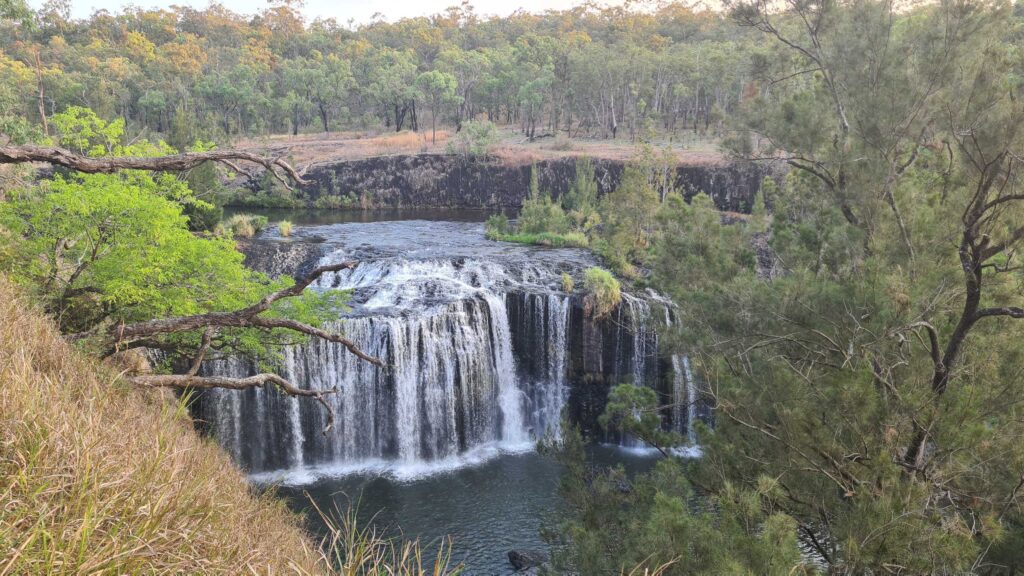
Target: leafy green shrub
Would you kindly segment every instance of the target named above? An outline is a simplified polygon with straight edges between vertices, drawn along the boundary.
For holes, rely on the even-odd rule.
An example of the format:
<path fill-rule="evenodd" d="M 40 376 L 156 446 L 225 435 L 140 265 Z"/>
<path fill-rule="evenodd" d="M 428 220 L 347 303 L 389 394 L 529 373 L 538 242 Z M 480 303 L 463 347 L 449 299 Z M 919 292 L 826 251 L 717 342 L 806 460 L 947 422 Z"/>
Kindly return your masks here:
<path fill-rule="evenodd" d="M 560 234 L 568 232 L 570 228 L 570 223 L 568 217 L 560 205 L 554 202 L 546 195 L 542 195 L 538 198 L 525 200 L 518 221 L 518 229 L 520 233 L 531 234 L 547 233 Z"/>
<path fill-rule="evenodd" d="M 209 231 L 215 228 L 217 224 L 223 217 L 223 208 L 214 204 L 202 201 L 193 201 L 182 204 L 182 212 L 188 219 L 188 228 L 192 231 Z"/>
<path fill-rule="evenodd" d="M 667 450 L 683 442 L 679 434 L 662 429 L 658 398 L 655 390 L 644 386 L 635 386 L 622 383 L 611 390 L 604 413 L 599 418 L 599 424 L 608 431 L 615 431 L 633 436 L 668 455 Z"/>
<path fill-rule="evenodd" d="M 278 229 L 280 234 L 284 237 L 289 237 L 291 234 L 293 229 L 293 225 L 289 220 L 284 220 L 278 223 Z"/>
<path fill-rule="evenodd" d="M 563 272 L 561 275 L 561 282 L 562 290 L 567 293 L 572 293 L 574 290 L 574 282 L 572 277 L 567 273 Z"/>
<path fill-rule="evenodd" d="M 614 310 L 621 302 L 621 286 L 618 280 L 607 270 L 597 267 L 591 267 L 585 273 L 584 285 L 588 293 L 586 306 L 588 311 L 596 318 L 602 318 Z"/>
<path fill-rule="evenodd" d="M 577 158 L 575 178 L 572 186 L 562 198 L 562 206 L 569 215 L 576 227 L 588 231 L 594 228 L 600 221 L 600 217 L 597 211 L 598 201 L 598 187 L 595 175 L 595 171 L 592 161 L 587 157 Z"/>
<path fill-rule="evenodd" d="M 329 195 L 320 196 L 314 201 L 313 206 L 318 209 L 333 210 L 341 210 L 359 207 L 361 204 L 360 198 L 358 198 L 350 191 L 343 196 Z"/>
<path fill-rule="evenodd" d="M 486 238 L 494 240 L 500 240 L 502 236 L 506 236 L 510 234 L 510 228 L 509 219 L 503 214 L 495 214 L 489 217 L 485 225 L 486 233 Z"/>
<path fill-rule="evenodd" d="M 448 143 L 447 147 L 448 153 L 469 157 L 482 156 L 486 155 L 498 140 L 497 129 L 492 122 L 485 120 L 479 121 L 471 120 L 464 123 L 461 130 Z"/>

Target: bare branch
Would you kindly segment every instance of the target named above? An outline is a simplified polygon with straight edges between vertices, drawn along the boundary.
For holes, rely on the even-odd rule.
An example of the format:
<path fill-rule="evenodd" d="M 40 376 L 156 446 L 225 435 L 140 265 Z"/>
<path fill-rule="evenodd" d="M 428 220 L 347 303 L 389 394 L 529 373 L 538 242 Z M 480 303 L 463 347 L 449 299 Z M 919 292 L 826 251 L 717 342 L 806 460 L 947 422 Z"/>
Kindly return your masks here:
<path fill-rule="evenodd" d="M 262 166 L 290 189 L 288 183 L 278 174 L 277 169 L 283 170 L 296 184 L 303 185 L 308 183 L 295 168 L 280 158 L 270 158 L 248 152 L 235 150 L 216 150 L 201 152 L 191 152 L 174 155 L 155 157 L 91 157 L 78 154 L 63 148 L 25 145 L 23 146 L 0 146 L 0 164 L 9 164 L 43 162 L 62 166 L 85 173 L 110 173 L 119 170 L 180 171 L 187 170 L 209 161 L 223 163 L 237 170 L 237 166 L 231 161 L 247 161 Z"/>
<path fill-rule="evenodd" d="M 1018 307 L 993 307 L 978 310 L 975 314 L 975 319 L 980 319 L 985 317 L 1002 316 L 1018 319 L 1024 319 L 1024 308 Z"/>
<path fill-rule="evenodd" d="M 235 378 L 215 376 L 198 376 L 189 374 L 181 375 L 143 375 L 126 378 L 130 382 L 137 385 L 149 387 L 161 387 L 183 389 L 211 389 L 218 388 L 236 390 L 243 390 L 259 387 L 269 383 L 276 385 L 286 394 L 296 397 L 313 397 L 327 410 L 327 423 L 322 432 L 325 436 L 334 424 L 334 417 L 333 408 L 323 399 L 324 395 L 336 393 L 337 389 L 321 390 L 307 390 L 296 387 L 285 379 L 275 374 L 269 373 L 263 373 L 244 378 Z"/>

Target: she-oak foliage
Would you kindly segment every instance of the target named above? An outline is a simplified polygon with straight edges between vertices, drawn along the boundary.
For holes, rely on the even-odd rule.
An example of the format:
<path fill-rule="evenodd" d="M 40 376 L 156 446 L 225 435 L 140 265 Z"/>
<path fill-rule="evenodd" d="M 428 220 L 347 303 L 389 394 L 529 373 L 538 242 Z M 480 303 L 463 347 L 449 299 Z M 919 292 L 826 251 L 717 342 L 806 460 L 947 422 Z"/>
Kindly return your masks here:
<path fill-rule="evenodd" d="M 1024 417 L 1024 348 L 1024 277 L 1019 261 L 1024 231 L 1024 195 L 1020 195 L 1022 146 L 1020 12 L 1001 2 L 942 2 L 905 9 L 884 2 L 792 3 L 775 12 L 758 2 L 736 5 L 735 18 L 775 42 L 774 54 L 752 60 L 766 88 L 748 102 L 734 150 L 743 156 L 781 159 L 791 166 L 785 181 L 762 188 L 769 211 L 725 230 L 698 206 L 669 198 L 658 213 L 650 251 L 632 251 L 632 263 L 651 267 L 652 283 L 679 303 L 678 351 L 688 353 L 715 405 L 715 426 L 699 430 L 703 457 L 694 461 L 666 457 L 652 473 L 628 479 L 621 470 L 595 473 L 572 458 L 562 488 L 569 510 L 555 525 L 561 561 L 591 574 L 616 574 L 638 562 L 667 573 L 1012 574 L 1024 567 Z M 628 388 L 616 391 L 604 422 L 622 425 L 644 400 Z M 764 234 L 781 273 L 758 276 L 750 243 Z M 732 554 L 715 559 L 704 543 L 715 539 Z M 672 522 L 706 529 L 675 539 Z M 562 454 L 574 454 L 571 437 Z"/>

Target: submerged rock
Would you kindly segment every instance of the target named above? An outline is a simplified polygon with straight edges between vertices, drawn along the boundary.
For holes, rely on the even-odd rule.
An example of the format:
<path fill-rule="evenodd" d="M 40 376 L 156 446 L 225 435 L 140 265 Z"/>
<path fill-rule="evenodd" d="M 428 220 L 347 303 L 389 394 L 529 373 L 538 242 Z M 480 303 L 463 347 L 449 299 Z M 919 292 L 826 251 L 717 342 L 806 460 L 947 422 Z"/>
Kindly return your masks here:
<path fill-rule="evenodd" d="M 295 277 L 305 274 L 314 269 L 324 252 L 324 238 L 317 236 L 287 239 L 262 237 L 237 242 L 238 248 L 245 256 L 245 264 L 250 268 L 273 277 L 284 275 Z"/>
<path fill-rule="evenodd" d="M 509 561 L 518 572 L 539 568 L 549 561 L 549 556 L 545 552 L 527 549 L 513 549 L 508 552 L 508 557 Z"/>

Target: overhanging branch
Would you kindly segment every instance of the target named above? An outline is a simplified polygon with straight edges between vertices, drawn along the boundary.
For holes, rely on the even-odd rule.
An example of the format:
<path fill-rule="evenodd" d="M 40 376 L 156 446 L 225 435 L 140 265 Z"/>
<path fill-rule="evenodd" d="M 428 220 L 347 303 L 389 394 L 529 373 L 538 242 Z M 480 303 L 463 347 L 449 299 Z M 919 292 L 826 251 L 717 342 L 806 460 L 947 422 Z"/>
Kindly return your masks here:
<path fill-rule="evenodd" d="M 188 170 L 206 162 L 220 162 L 237 171 L 234 161 L 250 162 L 262 166 L 287 187 L 291 188 L 287 181 L 277 172 L 278 168 L 297 184 L 303 185 L 308 183 L 295 168 L 281 158 L 266 157 L 248 152 L 236 150 L 216 150 L 201 152 L 192 152 L 156 157 L 91 157 L 78 154 L 63 148 L 25 145 L 23 146 L 0 146 L 0 164 L 9 164 L 41 162 L 62 166 L 85 173 L 110 173 L 120 170 L 174 171 Z"/>

